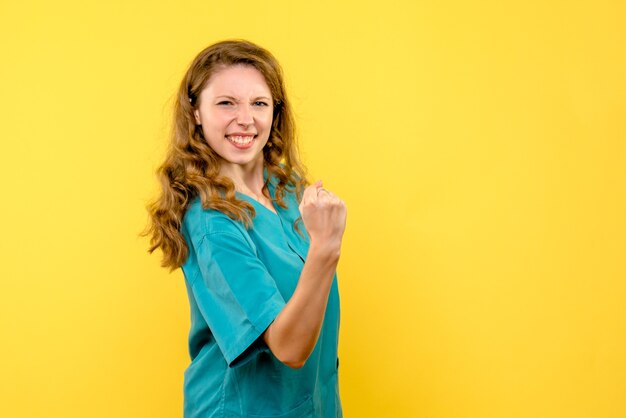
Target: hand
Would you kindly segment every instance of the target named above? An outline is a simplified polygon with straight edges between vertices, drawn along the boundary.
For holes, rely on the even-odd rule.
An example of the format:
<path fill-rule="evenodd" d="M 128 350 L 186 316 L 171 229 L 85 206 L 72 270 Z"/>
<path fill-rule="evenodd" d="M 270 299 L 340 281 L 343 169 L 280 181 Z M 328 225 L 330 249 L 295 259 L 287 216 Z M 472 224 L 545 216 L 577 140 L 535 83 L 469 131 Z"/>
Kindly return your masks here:
<path fill-rule="evenodd" d="M 304 191 L 302 200 L 299 207 L 303 222 L 312 242 L 330 251 L 339 251 L 346 225 L 347 209 L 344 202 L 335 195 L 322 187 L 322 181 L 320 180 L 314 184 L 307 187 Z"/>

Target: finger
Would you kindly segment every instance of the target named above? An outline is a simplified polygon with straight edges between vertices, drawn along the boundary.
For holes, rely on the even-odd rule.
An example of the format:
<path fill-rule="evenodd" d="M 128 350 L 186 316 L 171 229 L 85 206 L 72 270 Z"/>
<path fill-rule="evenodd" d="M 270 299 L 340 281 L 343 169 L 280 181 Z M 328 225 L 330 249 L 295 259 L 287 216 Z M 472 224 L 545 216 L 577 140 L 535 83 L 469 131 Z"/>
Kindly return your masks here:
<path fill-rule="evenodd" d="M 315 199 L 317 194 L 318 184 L 322 181 L 318 181 L 318 182 L 305 188 L 302 199 L 301 204 L 306 204 L 306 203 Z"/>
<path fill-rule="evenodd" d="M 322 180 L 317 180 L 311 187 L 311 194 L 308 196 L 312 199 L 310 200 L 315 200 L 318 196 L 321 190 L 324 190 Z"/>
<path fill-rule="evenodd" d="M 313 195 L 317 194 L 317 190 L 321 187 L 319 184 L 320 183 L 319 181 L 314 184 L 310 185 L 309 186 L 305 188 L 304 195 L 307 195 L 307 197 L 313 196 Z"/>
<path fill-rule="evenodd" d="M 317 194 L 316 199 L 319 202 L 329 203 L 332 202 L 332 198 L 329 194 L 322 190 L 322 191 Z"/>
<path fill-rule="evenodd" d="M 315 189 L 316 194 L 318 194 L 321 189 L 322 191 L 323 187 L 323 182 L 320 178 L 320 180 L 316 181 L 315 185 L 314 183 Z"/>
<path fill-rule="evenodd" d="M 334 201 L 339 198 L 333 193 L 326 189 L 322 188 L 318 190 L 317 197 L 319 198 L 323 198 L 328 201 L 334 202 Z"/>
<path fill-rule="evenodd" d="M 340 205 L 341 203 L 341 199 L 337 196 L 333 194 L 330 195 L 330 200 L 333 204 Z"/>

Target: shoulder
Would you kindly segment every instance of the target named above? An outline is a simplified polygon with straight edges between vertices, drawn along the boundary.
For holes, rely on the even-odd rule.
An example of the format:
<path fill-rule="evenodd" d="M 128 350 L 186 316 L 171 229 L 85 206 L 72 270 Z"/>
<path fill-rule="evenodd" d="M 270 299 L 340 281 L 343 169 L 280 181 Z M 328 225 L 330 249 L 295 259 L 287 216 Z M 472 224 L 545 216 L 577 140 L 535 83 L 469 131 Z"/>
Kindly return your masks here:
<path fill-rule="evenodd" d="M 290 181 L 287 185 L 284 186 L 282 190 L 283 194 L 283 198 L 288 207 L 298 206 L 300 202 L 297 196 L 297 187 L 294 181 Z M 275 192 L 277 187 L 279 183 L 279 179 L 275 175 L 271 175 L 268 184 L 271 196 L 275 198 Z M 300 180 L 297 174 L 293 174 L 295 177 L 297 182 Z"/>
<path fill-rule="evenodd" d="M 196 196 L 190 202 L 183 217 L 181 228 L 184 233 L 192 243 L 196 244 L 208 236 L 217 234 L 222 235 L 234 235 L 235 237 L 247 239 L 248 234 L 244 226 L 240 223 L 230 218 L 226 214 L 214 209 L 205 209 L 202 205 L 200 197 Z"/>

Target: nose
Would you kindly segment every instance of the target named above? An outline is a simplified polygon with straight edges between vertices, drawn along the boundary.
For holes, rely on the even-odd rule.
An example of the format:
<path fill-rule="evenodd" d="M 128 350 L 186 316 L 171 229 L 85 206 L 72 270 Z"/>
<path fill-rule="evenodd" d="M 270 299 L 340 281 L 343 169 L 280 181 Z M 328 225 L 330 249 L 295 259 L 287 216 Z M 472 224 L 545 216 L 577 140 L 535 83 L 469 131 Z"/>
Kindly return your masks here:
<path fill-rule="evenodd" d="M 240 125 L 249 125 L 253 123 L 253 119 L 251 109 L 246 105 L 242 105 L 238 107 L 237 118 L 237 123 Z"/>

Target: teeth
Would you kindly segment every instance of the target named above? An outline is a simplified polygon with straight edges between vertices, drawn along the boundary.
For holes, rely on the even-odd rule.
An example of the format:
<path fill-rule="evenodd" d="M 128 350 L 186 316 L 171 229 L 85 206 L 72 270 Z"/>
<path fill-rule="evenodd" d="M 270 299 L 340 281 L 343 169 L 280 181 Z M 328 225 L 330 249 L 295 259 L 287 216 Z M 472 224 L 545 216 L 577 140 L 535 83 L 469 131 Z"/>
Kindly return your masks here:
<path fill-rule="evenodd" d="M 244 145 L 245 144 L 249 144 L 255 138 L 252 136 L 226 136 L 229 141 Z"/>

